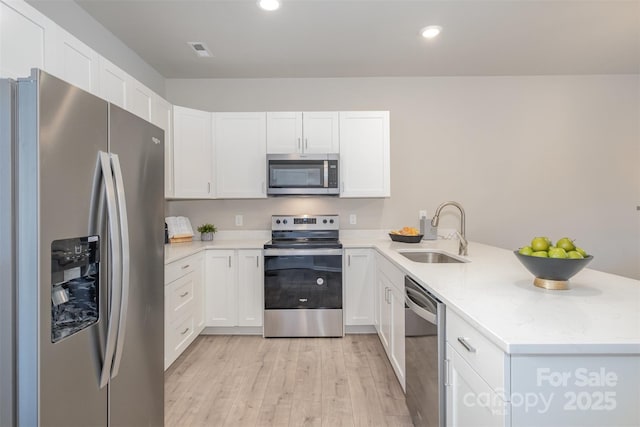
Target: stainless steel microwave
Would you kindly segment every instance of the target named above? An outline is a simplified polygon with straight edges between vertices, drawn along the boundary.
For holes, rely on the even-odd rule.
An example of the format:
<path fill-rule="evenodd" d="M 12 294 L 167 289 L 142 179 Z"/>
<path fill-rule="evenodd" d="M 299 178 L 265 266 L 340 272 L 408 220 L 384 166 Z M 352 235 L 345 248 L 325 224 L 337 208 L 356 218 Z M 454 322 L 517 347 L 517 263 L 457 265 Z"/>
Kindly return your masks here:
<path fill-rule="evenodd" d="M 339 195 L 339 154 L 267 154 L 267 195 Z"/>

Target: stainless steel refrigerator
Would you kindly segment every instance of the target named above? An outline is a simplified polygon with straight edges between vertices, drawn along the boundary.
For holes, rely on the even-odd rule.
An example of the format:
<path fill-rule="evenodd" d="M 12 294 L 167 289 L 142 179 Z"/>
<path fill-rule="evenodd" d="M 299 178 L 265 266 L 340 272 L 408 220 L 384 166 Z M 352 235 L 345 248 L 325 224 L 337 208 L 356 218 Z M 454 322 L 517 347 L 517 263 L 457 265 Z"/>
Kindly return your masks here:
<path fill-rule="evenodd" d="M 163 426 L 163 340 L 164 290 L 163 286 L 164 214 L 164 131 L 126 111 L 42 71 L 35 69 L 30 77 L 16 81 L 0 80 L 0 309 L 0 426 Z"/>

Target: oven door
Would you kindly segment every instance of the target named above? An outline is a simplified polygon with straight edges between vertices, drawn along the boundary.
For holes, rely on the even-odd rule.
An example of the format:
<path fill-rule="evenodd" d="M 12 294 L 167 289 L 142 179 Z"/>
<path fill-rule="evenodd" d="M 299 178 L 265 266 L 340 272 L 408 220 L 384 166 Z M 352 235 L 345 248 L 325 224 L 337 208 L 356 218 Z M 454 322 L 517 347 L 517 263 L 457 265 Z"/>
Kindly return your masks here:
<path fill-rule="evenodd" d="M 264 259 L 264 291 L 265 310 L 298 309 L 342 309 L 342 249 L 266 249 Z"/>

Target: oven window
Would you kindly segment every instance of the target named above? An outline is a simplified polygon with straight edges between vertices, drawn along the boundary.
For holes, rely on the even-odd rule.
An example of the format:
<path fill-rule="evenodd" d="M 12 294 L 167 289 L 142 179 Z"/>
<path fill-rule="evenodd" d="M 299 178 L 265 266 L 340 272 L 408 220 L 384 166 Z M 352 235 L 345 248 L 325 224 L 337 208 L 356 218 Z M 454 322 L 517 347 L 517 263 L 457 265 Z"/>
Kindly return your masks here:
<path fill-rule="evenodd" d="M 290 161 L 283 162 L 275 161 L 270 161 L 269 166 L 269 171 L 270 181 L 269 186 L 273 188 L 296 188 L 300 187 L 304 188 L 323 187 L 324 185 L 323 179 L 324 173 L 324 162 L 320 161 L 306 161 L 302 160 L 294 163 Z"/>
<path fill-rule="evenodd" d="M 342 309 L 342 255 L 306 255 L 304 256 L 265 256 L 265 309 Z"/>

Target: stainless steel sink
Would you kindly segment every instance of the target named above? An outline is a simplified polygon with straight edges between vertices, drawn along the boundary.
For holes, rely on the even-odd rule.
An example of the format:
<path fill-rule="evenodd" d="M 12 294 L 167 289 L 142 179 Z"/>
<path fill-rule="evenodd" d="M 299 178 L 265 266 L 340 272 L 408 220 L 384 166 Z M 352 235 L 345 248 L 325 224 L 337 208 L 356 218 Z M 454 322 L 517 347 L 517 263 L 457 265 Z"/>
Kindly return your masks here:
<path fill-rule="evenodd" d="M 455 257 L 447 253 L 441 251 L 433 250 L 426 250 L 424 251 L 398 251 L 401 255 L 412 261 L 422 263 L 459 263 L 470 262 L 462 258 Z"/>

